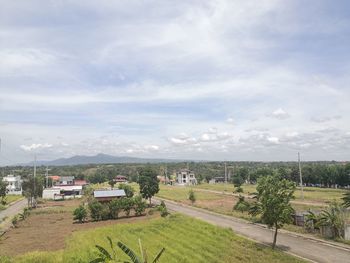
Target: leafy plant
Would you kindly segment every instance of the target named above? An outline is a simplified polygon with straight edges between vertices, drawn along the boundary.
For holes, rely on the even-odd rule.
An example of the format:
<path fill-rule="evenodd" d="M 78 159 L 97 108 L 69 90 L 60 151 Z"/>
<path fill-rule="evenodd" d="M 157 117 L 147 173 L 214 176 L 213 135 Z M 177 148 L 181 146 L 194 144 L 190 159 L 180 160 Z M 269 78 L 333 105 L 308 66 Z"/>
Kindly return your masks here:
<path fill-rule="evenodd" d="M 350 206 L 350 191 L 346 192 L 348 193 L 344 193 L 344 197 L 342 198 L 343 202 L 343 203 L 342 205 L 347 208 L 349 208 Z"/>
<path fill-rule="evenodd" d="M 23 212 L 19 214 L 19 218 L 20 220 L 24 220 L 29 216 L 30 212 L 29 208 L 24 208 Z"/>
<path fill-rule="evenodd" d="M 119 241 L 117 244 L 120 249 L 126 254 L 127 254 L 133 263 L 148 263 L 147 254 L 145 249 L 143 249 L 142 244 L 140 238 L 139 240 L 139 245 L 141 256 L 142 257 L 137 256 L 137 254 L 129 248 L 123 243 Z M 159 259 L 165 250 L 165 248 L 162 248 L 156 255 L 151 262 L 151 263 L 155 263 L 158 262 Z"/>
<path fill-rule="evenodd" d="M 160 210 L 161 217 L 165 217 L 169 215 L 169 213 L 166 206 L 165 201 L 164 203 L 163 199 L 158 207 L 159 212 Z"/>
<path fill-rule="evenodd" d="M 79 223 L 83 223 L 86 220 L 87 216 L 87 212 L 84 206 L 82 205 L 81 205 L 73 211 L 74 220 L 78 220 Z"/>
<path fill-rule="evenodd" d="M 276 244 L 277 238 L 278 229 L 282 227 L 286 223 L 290 223 L 292 219 L 291 215 L 294 211 L 289 201 L 294 198 L 293 195 L 296 187 L 294 183 L 290 181 L 285 179 L 281 179 L 280 175 L 272 175 L 268 176 L 259 178 L 257 188 L 257 192 L 255 196 L 257 201 L 254 203 L 252 205 L 249 212 L 252 216 L 260 215 L 263 222 L 270 228 L 274 227 L 275 231 L 272 246 L 273 250 Z"/>
<path fill-rule="evenodd" d="M 135 214 L 138 216 L 142 215 L 142 212 L 143 214 L 146 208 L 146 203 L 143 201 L 141 196 L 139 195 L 135 197 L 134 198 L 134 204 Z"/>
<path fill-rule="evenodd" d="M 119 217 L 119 214 L 122 209 L 121 199 L 116 199 L 112 200 L 109 204 L 109 209 L 111 218 L 116 219 Z"/>
<path fill-rule="evenodd" d="M 149 200 L 150 206 L 151 204 L 151 199 L 155 194 L 159 192 L 159 182 L 157 176 L 157 172 L 152 169 L 148 167 L 146 168 L 141 169 L 139 173 L 140 175 L 139 181 L 138 181 L 140 189 L 140 193 L 142 197 Z"/>
<path fill-rule="evenodd" d="M 98 257 L 91 261 L 90 262 L 90 263 L 109 262 L 117 262 L 117 257 L 116 252 L 113 246 L 113 243 L 110 237 L 108 235 L 107 238 L 109 245 L 112 251 L 112 253 L 109 253 L 106 249 L 99 245 L 95 245 L 95 246 L 98 250 Z"/>
<path fill-rule="evenodd" d="M 100 203 L 95 199 L 90 202 L 89 201 L 88 207 L 90 211 L 90 215 L 93 220 L 96 221 L 101 220 L 102 216 L 101 215 L 103 208 L 102 204 Z"/>
<path fill-rule="evenodd" d="M 11 222 L 13 226 L 13 227 L 17 228 L 18 226 L 18 216 L 17 215 L 13 217 L 11 221 Z"/>
<path fill-rule="evenodd" d="M 131 198 L 122 198 L 121 200 L 120 198 L 121 206 L 121 207 L 124 211 L 127 217 L 130 215 L 130 212 L 133 207 L 134 203 L 134 200 Z"/>
<path fill-rule="evenodd" d="M 130 198 L 134 196 L 134 188 L 133 190 L 132 186 L 125 184 L 119 184 L 118 189 L 121 189 L 125 191 L 126 197 Z"/>
<path fill-rule="evenodd" d="M 190 189 L 188 198 L 191 202 L 193 206 L 194 202 L 195 204 L 196 198 L 194 191 L 191 189 Z"/>
<path fill-rule="evenodd" d="M 333 237 L 337 238 L 341 237 L 344 226 L 345 221 L 344 214 L 342 210 L 342 207 L 336 202 L 332 202 L 327 210 L 322 210 L 322 211 L 319 216 L 319 220 L 318 225 L 321 226 L 327 226 L 331 228 L 332 230 Z"/>
<path fill-rule="evenodd" d="M 238 202 L 234 205 L 233 210 L 235 210 L 239 211 L 243 213 L 245 211 L 249 211 L 250 207 L 250 205 L 246 200 L 245 202 L 245 197 L 240 195 L 239 198 Z"/>
<path fill-rule="evenodd" d="M 319 216 L 310 210 L 309 210 L 307 215 L 305 215 L 305 224 L 306 228 L 310 230 L 313 229 L 319 229 L 318 224 L 319 220 Z"/>

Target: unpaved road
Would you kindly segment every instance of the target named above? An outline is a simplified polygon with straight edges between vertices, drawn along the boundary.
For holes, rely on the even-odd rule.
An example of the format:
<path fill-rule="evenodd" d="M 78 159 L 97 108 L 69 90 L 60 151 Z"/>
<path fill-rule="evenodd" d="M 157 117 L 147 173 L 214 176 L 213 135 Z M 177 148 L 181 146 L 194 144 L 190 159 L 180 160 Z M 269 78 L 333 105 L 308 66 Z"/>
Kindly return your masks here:
<path fill-rule="evenodd" d="M 278 233 L 277 243 L 278 247 L 286 252 L 315 262 L 328 263 L 343 263 L 350 262 L 350 246 L 342 245 L 333 245 L 329 243 L 315 240 L 287 233 Z M 273 231 L 264 227 L 241 220 L 206 211 L 202 209 L 192 208 L 193 207 L 178 204 L 169 201 L 165 201 L 168 209 L 185 214 L 222 227 L 229 227 L 235 232 L 258 242 L 270 245 L 272 240 Z"/>
<path fill-rule="evenodd" d="M 27 199 L 23 199 L 11 205 L 7 208 L 4 210 L 0 211 L 0 222 L 1 222 L 6 218 L 12 219 L 12 217 L 16 215 L 22 211 L 26 206 L 27 208 Z M 0 230 L 1 232 L 1 228 Z"/>

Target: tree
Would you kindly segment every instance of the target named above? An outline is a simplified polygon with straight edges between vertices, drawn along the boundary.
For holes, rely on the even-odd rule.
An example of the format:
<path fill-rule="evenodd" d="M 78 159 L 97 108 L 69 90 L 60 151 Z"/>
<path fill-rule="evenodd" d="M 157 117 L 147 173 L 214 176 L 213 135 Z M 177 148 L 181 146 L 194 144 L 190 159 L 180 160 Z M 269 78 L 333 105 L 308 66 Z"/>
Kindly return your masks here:
<path fill-rule="evenodd" d="M 130 215 L 130 212 L 134 205 L 134 200 L 131 198 L 122 198 L 121 200 L 120 198 L 121 206 L 121 207 L 124 211 L 127 217 Z"/>
<path fill-rule="evenodd" d="M 8 192 L 8 189 L 5 187 L 7 187 L 7 183 L 5 182 L 1 179 L 0 180 L 0 190 L 1 204 L 6 205 L 6 196 Z"/>
<path fill-rule="evenodd" d="M 345 217 L 341 206 L 336 202 L 332 202 L 327 210 L 322 210 L 322 211 L 319 216 L 319 220 L 318 225 L 321 226 L 326 226 L 330 227 L 332 231 L 333 237 L 341 237 L 342 231 L 344 229 Z"/>
<path fill-rule="evenodd" d="M 90 215 L 91 217 L 94 221 L 98 221 L 101 220 L 102 216 L 103 205 L 100 203 L 95 199 L 89 202 L 88 207 L 90 211 Z"/>
<path fill-rule="evenodd" d="M 152 169 L 150 167 L 146 167 L 148 168 L 141 169 L 139 173 L 140 176 L 139 181 L 140 193 L 144 199 L 149 199 L 150 206 L 151 204 L 151 199 L 155 194 L 159 192 L 159 182 L 157 177 L 157 173 Z"/>
<path fill-rule="evenodd" d="M 235 192 L 243 192 L 243 188 L 242 190 L 241 186 L 242 185 L 244 181 L 242 177 L 239 175 L 235 175 L 232 179 L 232 181 L 235 187 L 236 187 Z"/>
<path fill-rule="evenodd" d="M 290 223 L 292 220 L 292 214 L 294 211 L 289 201 L 295 197 L 293 195 L 296 188 L 295 183 L 285 179 L 283 179 L 278 175 L 270 175 L 268 176 L 259 178 L 257 188 L 257 192 L 255 197 L 257 200 L 251 207 L 249 213 L 254 216 L 261 215 L 261 220 L 270 228 L 274 227 L 275 230 L 272 247 L 274 249 L 276 244 L 278 229 L 282 227 L 286 223 Z"/>
<path fill-rule="evenodd" d="M 119 217 L 119 214 L 122 209 L 121 199 L 116 199 L 112 200 L 109 204 L 109 207 L 111 218 L 116 219 Z"/>
<path fill-rule="evenodd" d="M 86 220 L 87 216 L 87 212 L 84 206 L 82 205 L 81 205 L 73 211 L 74 220 L 78 220 L 79 223 L 83 223 Z"/>
<path fill-rule="evenodd" d="M 158 208 L 159 212 L 160 210 L 161 217 L 165 217 L 169 215 L 169 213 L 166 206 L 165 202 L 162 200 Z"/>
<path fill-rule="evenodd" d="M 119 184 L 118 189 L 123 189 L 125 191 L 126 197 L 130 198 L 133 197 L 134 193 L 134 189 L 129 185 L 125 184 Z"/>
<path fill-rule="evenodd" d="M 116 183 L 112 178 L 111 181 L 110 179 L 108 183 L 111 187 L 112 190 L 113 188 Z"/>
<path fill-rule="evenodd" d="M 32 202 L 34 198 L 34 202 L 38 197 L 42 197 L 44 181 L 44 178 L 41 176 L 37 176 L 34 181 L 33 175 L 32 177 L 31 175 L 28 179 L 23 182 L 22 186 L 24 193 L 24 194 L 31 203 L 31 206 L 36 206 L 36 204 Z"/>
<path fill-rule="evenodd" d="M 134 207 L 136 216 L 140 216 L 145 211 L 146 207 L 146 203 L 143 201 L 141 196 L 139 195 L 134 197 Z"/>
<path fill-rule="evenodd" d="M 245 211 L 249 211 L 250 207 L 250 205 L 246 200 L 245 202 L 245 197 L 240 195 L 239 198 L 238 202 L 234 205 L 233 210 L 235 210 L 239 211 L 243 213 Z"/>
<path fill-rule="evenodd" d="M 196 199 L 194 191 L 191 189 L 190 188 L 188 199 L 191 201 L 192 205 L 195 203 Z"/>

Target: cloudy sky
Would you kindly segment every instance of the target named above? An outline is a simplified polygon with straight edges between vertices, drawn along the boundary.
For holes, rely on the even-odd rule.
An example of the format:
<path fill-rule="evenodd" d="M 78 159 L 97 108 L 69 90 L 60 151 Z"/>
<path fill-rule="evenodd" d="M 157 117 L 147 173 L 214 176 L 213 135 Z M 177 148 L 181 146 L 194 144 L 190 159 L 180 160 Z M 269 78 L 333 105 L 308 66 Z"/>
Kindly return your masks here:
<path fill-rule="evenodd" d="M 101 153 L 126 156 L 220 160 L 296 160 L 297 152 L 301 151 L 304 160 L 350 160 L 350 6 L 348 1 L 257 0 L 173 1 L 160 0 L 140 1 L 24 1 L 0 0 L 0 136 L 2 140 L 0 165 L 29 161 L 35 153 L 42 159 L 52 159 L 80 154 L 91 155 Z"/>

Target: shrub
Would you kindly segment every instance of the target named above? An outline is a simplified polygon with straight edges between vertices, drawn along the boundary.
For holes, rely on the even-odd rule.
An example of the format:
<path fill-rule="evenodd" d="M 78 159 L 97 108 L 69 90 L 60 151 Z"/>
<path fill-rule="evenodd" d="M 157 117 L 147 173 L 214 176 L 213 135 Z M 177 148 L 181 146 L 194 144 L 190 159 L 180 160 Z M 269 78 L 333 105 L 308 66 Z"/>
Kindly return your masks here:
<path fill-rule="evenodd" d="M 130 215 L 130 212 L 133 207 L 134 203 L 134 200 L 131 198 L 124 198 L 120 199 L 121 203 L 121 207 L 124 211 L 127 217 Z"/>
<path fill-rule="evenodd" d="M 145 210 L 146 206 L 145 200 L 144 202 L 142 198 L 139 194 L 138 196 L 134 197 L 134 206 L 135 204 L 134 210 L 135 208 L 135 213 L 137 216 L 142 215 L 142 214 Z"/>
<path fill-rule="evenodd" d="M 130 198 L 133 197 L 134 193 L 134 189 L 129 185 L 125 184 L 119 184 L 118 189 L 123 189 L 125 191 L 126 197 Z"/>
<path fill-rule="evenodd" d="M 18 227 L 18 216 L 17 215 L 13 217 L 11 221 L 12 225 L 16 228 Z"/>
<path fill-rule="evenodd" d="M 86 220 L 87 216 L 87 212 L 84 206 L 82 205 L 79 206 L 79 207 L 74 210 L 73 214 L 74 218 L 72 219 L 77 220 L 78 220 L 79 223 L 83 223 Z"/>
<path fill-rule="evenodd" d="M 189 195 L 188 199 L 191 201 L 192 205 L 195 203 L 196 199 L 194 191 L 192 189 L 189 191 Z"/>
<path fill-rule="evenodd" d="M 101 215 L 101 219 L 103 220 L 107 220 L 111 218 L 110 211 L 108 204 L 103 204 L 102 206 Z"/>
<path fill-rule="evenodd" d="M 101 215 L 103 208 L 102 204 L 98 202 L 98 201 L 94 199 L 95 200 L 90 201 L 89 205 L 88 206 L 90 211 L 90 215 L 93 220 L 96 221 L 101 220 Z"/>
<path fill-rule="evenodd" d="M 241 211 L 243 213 L 245 211 L 249 211 L 250 207 L 250 204 L 246 201 L 245 200 L 244 196 L 239 195 L 241 196 L 239 196 L 239 201 L 234 205 L 233 210 Z"/>
<path fill-rule="evenodd" d="M 122 205 L 120 200 L 122 199 L 116 199 L 112 200 L 109 204 L 109 209 L 111 218 L 116 219 L 119 217 L 119 214 L 122 209 L 121 205 Z"/>
<path fill-rule="evenodd" d="M 167 217 L 165 216 L 169 215 L 169 213 L 165 204 L 164 201 L 161 201 L 160 205 L 158 207 L 159 212 L 160 210 L 161 217 Z"/>

